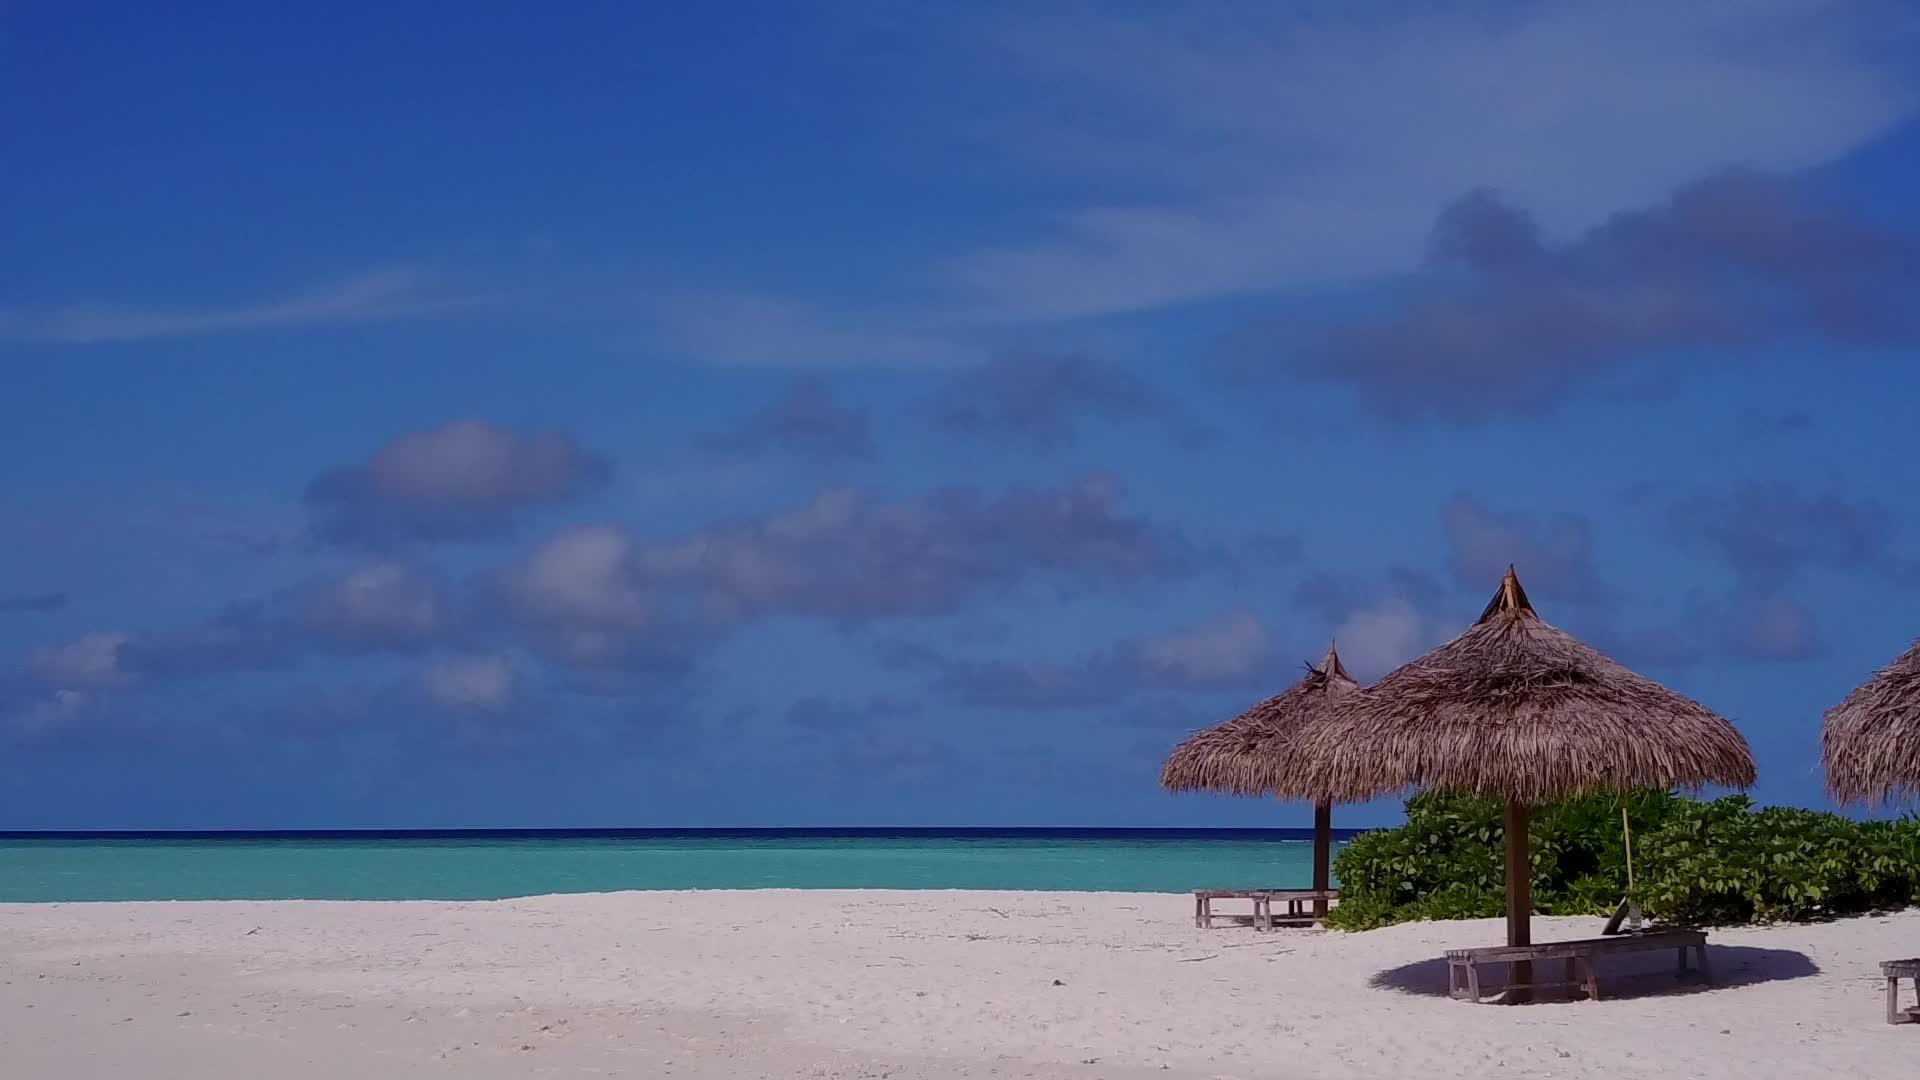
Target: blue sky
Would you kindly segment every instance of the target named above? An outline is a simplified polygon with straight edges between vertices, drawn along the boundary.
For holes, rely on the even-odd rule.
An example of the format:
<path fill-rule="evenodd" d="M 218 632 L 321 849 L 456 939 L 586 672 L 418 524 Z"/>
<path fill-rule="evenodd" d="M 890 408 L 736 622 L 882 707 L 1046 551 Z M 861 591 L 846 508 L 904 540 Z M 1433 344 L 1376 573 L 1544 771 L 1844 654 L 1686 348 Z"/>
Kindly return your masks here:
<path fill-rule="evenodd" d="M 1920 210 L 1920 13 L 1898 2 L 1693 4 L 1237 5 L 740 4 L 704 7 L 464 5 L 458 14 L 314 5 L 7 5 L 1 9 L 0 338 L 0 828 L 915 824 L 1304 825 L 1306 807 L 1162 796 L 1154 777 L 1175 740 L 1287 685 L 1332 636 L 1364 680 L 1459 632 L 1512 561 L 1546 618 L 1736 720 L 1757 752 L 1762 800 L 1819 805 L 1818 716 L 1919 632 L 1920 532 L 1902 459 L 1920 390 Z M 1387 803 L 1341 810 L 1343 825 L 1391 820 Z"/>

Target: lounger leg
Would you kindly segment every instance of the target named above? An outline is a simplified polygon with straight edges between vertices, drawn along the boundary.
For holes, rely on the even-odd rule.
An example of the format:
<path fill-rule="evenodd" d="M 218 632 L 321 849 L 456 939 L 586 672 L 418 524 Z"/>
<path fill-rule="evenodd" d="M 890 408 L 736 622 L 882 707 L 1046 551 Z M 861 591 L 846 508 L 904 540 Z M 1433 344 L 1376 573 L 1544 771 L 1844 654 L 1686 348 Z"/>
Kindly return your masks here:
<path fill-rule="evenodd" d="M 1564 979 L 1570 986 L 1579 983 L 1578 958 L 1570 956 L 1566 958 L 1564 965 Z"/>
<path fill-rule="evenodd" d="M 1899 1022 L 1898 991 L 1898 977 L 1889 976 L 1886 980 L 1886 1023 L 1895 1024 Z M 1920 987 L 1920 980 L 1916 980 L 1916 985 Z"/>
<path fill-rule="evenodd" d="M 1703 942 L 1695 947 L 1698 972 L 1702 983 L 1710 987 L 1714 985 L 1709 964 L 1706 944 Z"/>
<path fill-rule="evenodd" d="M 1197 928 L 1211 929 L 1211 904 L 1209 898 L 1202 896 L 1196 896 L 1195 924 Z"/>
<path fill-rule="evenodd" d="M 1449 960 L 1448 965 L 1448 975 L 1449 981 L 1448 992 L 1450 998 L 1457 999 L 1462 996 L 1460 990 L 1459 965 Z M 1915 985 L 1920 986 L 1920 982 Z"/>
<path fill-rule="evenodd" d="M 1600 1000 L 1600 992 L 1593 957 L 1586 957 L 1582 960 L 1585 970 L 1585 987 L 1589 1000 L 1594 1001 Z"/>
<path fill-rule="evenodd" d="M 1477 965 L 1468 962 L 1466 969 L 1470 999 L 1477 1004 L 1481 1001 L 1481 992 Z"/>
<path fill-rule="evenodd" d="M 1264 932 L 1273 930 L 1271 906 L 1271 899 L 1266 897 L 1255 897 L 1254 902 L 1254 928 L 1258 931 Z"/>
<path fill-rule="evenodd" d="M 1688 970 L 1687 959 L 1687 953 L 1690 946 L 1683 945 L 1676 950 L 1677 956 L 1676 978 L 1684 980 Z"/>

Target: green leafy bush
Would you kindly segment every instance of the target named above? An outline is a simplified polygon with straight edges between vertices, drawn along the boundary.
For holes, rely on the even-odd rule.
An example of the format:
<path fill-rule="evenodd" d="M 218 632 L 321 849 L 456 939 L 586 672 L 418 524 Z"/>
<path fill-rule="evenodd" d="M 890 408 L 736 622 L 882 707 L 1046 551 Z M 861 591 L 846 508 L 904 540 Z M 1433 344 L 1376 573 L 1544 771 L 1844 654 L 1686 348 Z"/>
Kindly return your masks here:
<path fill-rule="evenodd" d="M 1628 894 L 1626 855 L 1620 817 L 1624 802 L 1633 836 L 1634 895 L 1649 917 L 1667 923 L 1696 925 L 1805 920 L 1920 903 L 1920 819 L 1857 823 L 1833 814 L 1785 807 L 1757 808 L 1743 795 L 1705 802 L 1651 789 L 1624 795 L 1592 796 L 1534 808 L 1528 828 L 1534 910 L 1550 914 L 1606 915 Z M 1362 834 L 1345 845 L 1334 861 L 1343 896 L 1329 919 L 1334 926 L 1355 931 L 1408 920 L 1495 917 L 1504 911 L 1504 830 L 1501 804 L 1495 799 L 1424 793 L 1407 802 L 1404 826 Z"/>

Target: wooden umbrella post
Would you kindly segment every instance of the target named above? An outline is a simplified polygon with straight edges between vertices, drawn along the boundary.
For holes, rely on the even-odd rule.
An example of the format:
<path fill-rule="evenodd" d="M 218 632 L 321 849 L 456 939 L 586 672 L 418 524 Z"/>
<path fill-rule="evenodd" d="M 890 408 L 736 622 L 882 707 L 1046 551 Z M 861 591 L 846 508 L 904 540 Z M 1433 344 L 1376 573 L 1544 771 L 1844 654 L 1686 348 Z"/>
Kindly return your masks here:
<path fill-rule="evenodd" d="M 1315 918 L 1324 918 L 1328 913 L 1327 892 L 1330 886 L 1331 828 L 1331 803 L 1323 800 L 1315 803 L 1314 820 L 1314 839 L 1312 888 L 1317 894 L 1314 900 L 1313 909 Z"/>
<path fill-rule="evenodd" d="M 1530 945 L 1530 908 L 1529 807 L 1525 802 L 1511 798 L 1506 801 L 1504 821 L 1507 918 L 1507 945 L 1512 946 Z M 1511 1004 L 1531 1000 L 1532 966 L 1531 961 L 1514 961 L 1509 965 L 1508 984 L 1505 1000 Z"/>

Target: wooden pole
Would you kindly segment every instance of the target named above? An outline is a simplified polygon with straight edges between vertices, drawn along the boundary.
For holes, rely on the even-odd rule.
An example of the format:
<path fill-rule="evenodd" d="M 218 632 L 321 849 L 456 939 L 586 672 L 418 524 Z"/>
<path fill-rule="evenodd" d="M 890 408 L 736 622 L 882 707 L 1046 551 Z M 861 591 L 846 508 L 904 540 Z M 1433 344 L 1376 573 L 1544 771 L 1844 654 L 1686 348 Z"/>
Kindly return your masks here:
<path fill-rule="evenodd" d="M 1330 887 L 1331 825 L 1331 804 L 1327 801 L 1320 801 L 1315 804 L 1314 817 L 1313 889 L 1319 894 L 1314 901 L 1314 914 L 1316 918 L 1324 918 L 1328 913 L 1328 904 L 1325 893 Z"/>
<path fill-rule="evenodd" d="M 1507 945 L 1512 946 L 1530 945 L 1530 913 L 1529 807 L 1524 801 L 1510 799 L 1506 802 L 1504 820 L 1507 921 Z M 1532 966 L 1531 961 L 1515 961 L 1510 964 L 1505 999 L 1509 1004 L 1531 1000 Z"/>

